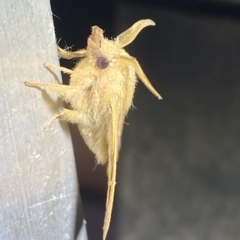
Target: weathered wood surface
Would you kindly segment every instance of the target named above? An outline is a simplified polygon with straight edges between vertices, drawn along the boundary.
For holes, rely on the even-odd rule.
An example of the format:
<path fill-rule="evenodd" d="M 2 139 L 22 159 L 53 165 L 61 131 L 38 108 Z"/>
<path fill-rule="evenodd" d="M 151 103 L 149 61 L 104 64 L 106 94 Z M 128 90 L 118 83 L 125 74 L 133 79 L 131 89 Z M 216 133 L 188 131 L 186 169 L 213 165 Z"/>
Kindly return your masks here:
<path fill-rule="evenodd" d="M 55 122 L 49 131 L 44 131 L 44 126 L 48 119 L 61 108 L 62 103 L 56 100 L 55 96 L 36 89 L 25 87 L 24 82 L 28 80 L 50 82 L 56 82 L 53 76 L 43 67 L 44 62 L 59 64 L 56 48 L 54 29 L 49 1 L 25 0 L 14 1 L 10 0 L 2 0 L 0 4 L 0 92 L 0 112 L 1 116 L 0 133 L 0 239 L 8 240 L 47 239 L 67 239 L 75 239 L 82 222 L 82 217 L 79 211 L 79 196 L 76 172 L 71 140 L 67 125 Z M 82 239 L 86 239 L 83 233 Z M 61 79 L 60 74 L 56 74 Z"/>

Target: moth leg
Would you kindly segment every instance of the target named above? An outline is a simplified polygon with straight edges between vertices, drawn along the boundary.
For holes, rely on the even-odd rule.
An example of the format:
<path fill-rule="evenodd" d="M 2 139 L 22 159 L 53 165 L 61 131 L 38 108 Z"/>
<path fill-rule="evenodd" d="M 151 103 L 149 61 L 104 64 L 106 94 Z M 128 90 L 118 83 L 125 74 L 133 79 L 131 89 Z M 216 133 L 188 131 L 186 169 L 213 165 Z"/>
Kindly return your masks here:
<path fill-rule="evenodd" d="M 72 74 L 73 70 L 63 67 L 54 65 L 52 64 L 46 63 L 45 62 L 44 67 L 50 70 L 57 69 L 61 71 L 70 75 Z"/>
<path fill-rule="evenodd" d="M 55 119 L 59 118 L 62 114 L 62 112 L 59 113 L 55 114 L 49 119 L 49 120 L 46 124 L 44 128 L 46 129 L 44 130 L 48 130 L 51 126 L 52 124 L 55 120 Z"/>
<path fill-rule="evenodd" d="M 29 87 L 39 87 L 48 86 L 49 83 L 36 82 L 26 81 L 25 80 L 25 85 Z"/>
<path fill-rule="evenodd" d="M 45 126 L 45 128 L 46 130 L 50 128 L 53 122 L 58 118 L 61 120 L 68 122 L 72 124 L 78 124 L 81 120 L 81 115 L 78 111 L 74 110 L 70 110 L 65 108 L 62 108 L 64 109 L 60 112 L 52 116 Z"/>
<path fill-rule="evenodd" d="M 70 51 L 65 50 L 59 47 L 58 48 L 58 53 L 60 57 L 66 59 L 81 58 L 86 56 L 86 51 L 85 49 L 81 49 L 77 51 L 72 52 Z"/>
<path fill-rule="evenodd" d="M 74 86 L 64 85 L 51 83 L 33 82 L 27 82 L 29 81 L 25 82 L 25 85 L 29 87 L 33 87 L 38 88 L 44 87 L 55 93 L 60 98 L 67 102 L 78 92 L 78 88 L 77 88 Z"/>

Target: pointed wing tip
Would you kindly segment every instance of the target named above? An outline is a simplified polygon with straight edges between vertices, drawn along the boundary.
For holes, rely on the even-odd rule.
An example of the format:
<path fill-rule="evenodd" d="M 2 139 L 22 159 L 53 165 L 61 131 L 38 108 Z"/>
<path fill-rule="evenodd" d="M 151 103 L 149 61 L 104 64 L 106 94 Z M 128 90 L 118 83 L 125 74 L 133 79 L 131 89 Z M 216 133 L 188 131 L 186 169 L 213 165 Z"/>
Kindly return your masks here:
<path fill-rule="evenodd" d="M 151 91 L 153 94 L 154 95 L 160 100 L 162 100 L 163 99 L 161 95 L 154 89 L 155 90 Z"/>
<path fill-rule="evenodd" d="M 153 20 L 149 19 L 146 19 L 142 21 L 145 21 L 146 25 L 149 26 L 155 26 L 156 24 Z"/>

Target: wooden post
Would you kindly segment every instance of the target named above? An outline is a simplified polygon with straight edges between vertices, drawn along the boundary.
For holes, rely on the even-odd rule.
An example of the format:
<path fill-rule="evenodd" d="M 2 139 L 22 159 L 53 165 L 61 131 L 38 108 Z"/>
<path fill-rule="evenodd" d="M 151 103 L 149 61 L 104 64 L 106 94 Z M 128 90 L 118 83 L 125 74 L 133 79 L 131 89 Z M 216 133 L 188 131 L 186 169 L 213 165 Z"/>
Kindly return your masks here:
<path fill-rule="evenodd" d="M 79 198 L 77 178 L 70 134 L 67 125 L 56 121 L 49 131 L 44 131 L 44 126 L 48 119 L 62 107 L 62 103 L 58 101 L 54 95 L 35 89 L 26 87 L 23 83 L 27 80 L 47 82 L 56 82 L 53 76 L 43 66 L 44 62 L 59 64 L 56 46 L 55 36 L 51 10 L 49 1 L 25 0 L 14 1 L 10 0 L 1 0 L 0 5 L 0 109 L 1 120 L 0 129 L 0 239 L 14 240 L 39 239 L 87 239 L 86 234 L 77 237 L 82 224 L 82 217 L 79 205 Z M 61 79 L 59 71 L 56 76 Z"/>

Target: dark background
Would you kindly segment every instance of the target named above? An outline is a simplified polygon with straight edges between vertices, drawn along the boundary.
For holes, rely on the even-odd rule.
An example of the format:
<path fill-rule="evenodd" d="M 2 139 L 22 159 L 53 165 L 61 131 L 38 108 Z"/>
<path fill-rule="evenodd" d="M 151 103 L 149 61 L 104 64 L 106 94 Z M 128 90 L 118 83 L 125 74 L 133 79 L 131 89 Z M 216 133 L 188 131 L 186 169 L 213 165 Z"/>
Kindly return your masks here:
<path fill-rule="evenodd" d="M 57 38 L 61 47 L 72 46 L 73 50 L 86 47 L 86 41 L 92 25 L 97 25 L 104 29 L 106 37 L 115 37 L 139 19 L 149 18 L 155 21 L 157 25 L 143 30 L 133 43 L 126 48 L 130 55 L 137 57 L 143 69 L 155 87 L 164 98 L 159 102 L 140 82 L 137 87 L 134 102 L 137 109 L 129 112 L 126 122 L 130 124 L 125 126 L 122 148 L 119 162 L 117 192 L 112 223 L 108 239 L 150 240 L 213 240 L 240 239 L 240 189 L 240 178 L 239 174 L 240 164 L 240 86 L 239 82 L 240 72 L 240 5 L 236 1 L 110 1 L 51 0 Z M 87 219 L 89 240 L 100 239 L 105 208 L 106 180 L 105 167 L 95 166 L 94 158 L 82 141 L 76 128 L 72 126 L 72 132 L 85 218 Z M 74 67 L 74 61 L 60 61 L 67 67 Z"/>

